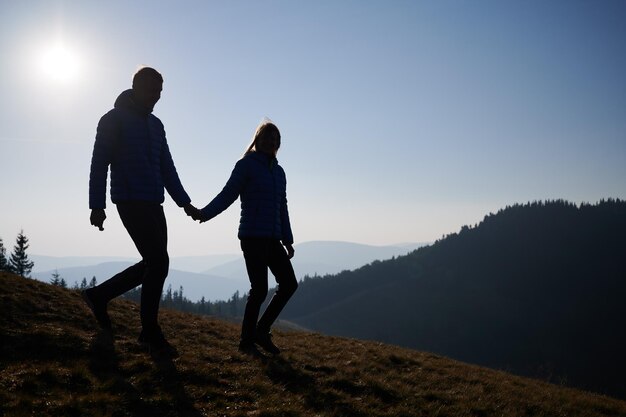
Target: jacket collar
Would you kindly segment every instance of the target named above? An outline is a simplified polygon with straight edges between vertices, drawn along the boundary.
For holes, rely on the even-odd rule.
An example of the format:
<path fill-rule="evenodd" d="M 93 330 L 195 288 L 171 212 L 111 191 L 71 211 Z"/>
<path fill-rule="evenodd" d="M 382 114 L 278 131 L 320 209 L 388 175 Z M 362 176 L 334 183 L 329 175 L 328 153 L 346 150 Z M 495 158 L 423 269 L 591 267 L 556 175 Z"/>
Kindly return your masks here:
<path fill-rule="evenodd" d="M 138 104 L 134 101 L 132 88 L 122 92 L 117 98 L 114 105 L 115 108 L 122 108 L 127 109 L 142 115 L 146 116 L 152 113 L 152 111 Z"/>
<path fill-rule="evenodd" d="M 271 170 L 274 166 L 278 165 L 278 159 L 276 158 L 268 155 L 264 153 L 255 151 L 251 151 L 246 154 L 246 157 L 253 159 L 259 162 L 269 166 Z"/>

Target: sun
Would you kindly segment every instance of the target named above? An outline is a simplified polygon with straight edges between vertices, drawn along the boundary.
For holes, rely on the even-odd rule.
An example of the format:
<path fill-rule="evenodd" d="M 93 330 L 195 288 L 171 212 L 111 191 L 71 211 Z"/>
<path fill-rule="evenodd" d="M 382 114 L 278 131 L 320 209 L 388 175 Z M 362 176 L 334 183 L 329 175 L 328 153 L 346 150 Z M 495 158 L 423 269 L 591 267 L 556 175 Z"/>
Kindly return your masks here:
<path fill-rule="evenodd" d="M 76 54 L 65 44 L 60 41 L 50 45 L 44 49 L 40 57 L 40 68 L 43 74 L 50 80 L 55 82 L 66 83 L 75 80 L 79 74 L 80 70 L 80 62 Z"/>

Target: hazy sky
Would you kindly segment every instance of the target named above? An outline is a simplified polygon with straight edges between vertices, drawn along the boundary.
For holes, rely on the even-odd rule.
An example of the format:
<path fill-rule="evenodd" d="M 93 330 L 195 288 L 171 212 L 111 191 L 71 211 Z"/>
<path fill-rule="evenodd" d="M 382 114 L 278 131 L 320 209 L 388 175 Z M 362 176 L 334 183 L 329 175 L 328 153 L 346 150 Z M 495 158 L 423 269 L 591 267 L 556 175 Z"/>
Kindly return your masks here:
<path fill-rule="evenodd" d="M 267 116 L 280 127 L 284 141 L 278 159 L 287 172 L 289 205 L 296 243 L 313 240 L 342 240 L 376 245 L 430 241 L 479 221 L 488 213 L 514 203 L 561 198 L 579 203 L 626 195 L 626 2 L 601 0 L 525 1 L 196 1 L 0 1 L 0 236 L 10 251 L 21 228 L 30 239 L 32 254 L 61 256 L 80 255 L 137 255 L 109 199 L 104 233 L 89 225 L 88 174 L 96 124 L 122 90 L 129 88 L 132 74 L 140 65 L 154 66 L 165 76 L 164 91 L 154 113 L 164 122 L 178 172 L 195 205 L 204 206 L 222 187 L 260 120 Z M 165 205 L 168 218 L 171 256 L 237 253 L 238 202 L 221 216 L 201 226 L 191 221 L 167 196 Z M 46 58 L 56 47 L 65 51 L 57 61 Z"/>

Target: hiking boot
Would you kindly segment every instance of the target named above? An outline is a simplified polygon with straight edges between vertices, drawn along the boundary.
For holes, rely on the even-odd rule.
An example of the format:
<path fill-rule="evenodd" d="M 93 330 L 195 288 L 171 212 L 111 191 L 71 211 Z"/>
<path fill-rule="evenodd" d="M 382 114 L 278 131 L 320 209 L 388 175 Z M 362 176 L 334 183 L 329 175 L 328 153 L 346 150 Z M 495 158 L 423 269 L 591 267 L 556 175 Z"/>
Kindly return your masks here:
<path fill-rule="evenodd" d="M 107 303 L 100 300 L 93 295 L 93 289 L 82 290 L 81 295 L 84 301 L 92 312 L 96 319 L 98 324 L 102 329 L 107 330 L 111 330 L 112 326 L 107 310 Z"/>
<path fill-rule="evenodd" d="M 158 333 L 152 336 L 146 336 L 142 330 L 139 336 L 138 341 L 143 348 L 152 356 L 160 358 L 175 358 L 179 357 L 179 351 L 167 341 L 162 333 Z"/>
<path fill-rule="evenodd" d="M 274 355 L 280 354 L 280 349 L 273 343 L 271 339 L 272 337 L 271 333 L 261 333 L 256 335 L 255 343 L 262 347 L 266 351 Z"/>
<path fill-rule="evenodd" d="M 264 356 L 256 347 L 254 343 L 246 342 L 240 342 L 238 349 L 241 353 L 254 357 L 261 358 L 265 357 Z"/>

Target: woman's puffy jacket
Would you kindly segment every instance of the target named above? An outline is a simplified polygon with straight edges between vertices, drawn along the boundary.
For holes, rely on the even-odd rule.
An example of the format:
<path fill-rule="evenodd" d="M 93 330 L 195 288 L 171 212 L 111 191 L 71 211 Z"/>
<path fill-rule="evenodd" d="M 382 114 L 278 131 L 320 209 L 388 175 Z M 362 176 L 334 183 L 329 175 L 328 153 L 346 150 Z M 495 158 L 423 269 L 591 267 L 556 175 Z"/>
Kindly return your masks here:
<path fill-rule="evenodd" d="M 240 196 L 241 202 L 241 214 L 238 235 L 240 239 L 244 238 L 259 237 L 280 239 L 283 244 L 293 244 L 293 239 L 287 206 L 286 189 L 286 176 L 284 170 L 278 164 L 276 159 L 260 152 L 248 152 L 243 158 L 236 163 L 229 179 L 223 189 L 202 211 L 203 217 L 208 220 L 216 216 L 226 209 Z"/>

